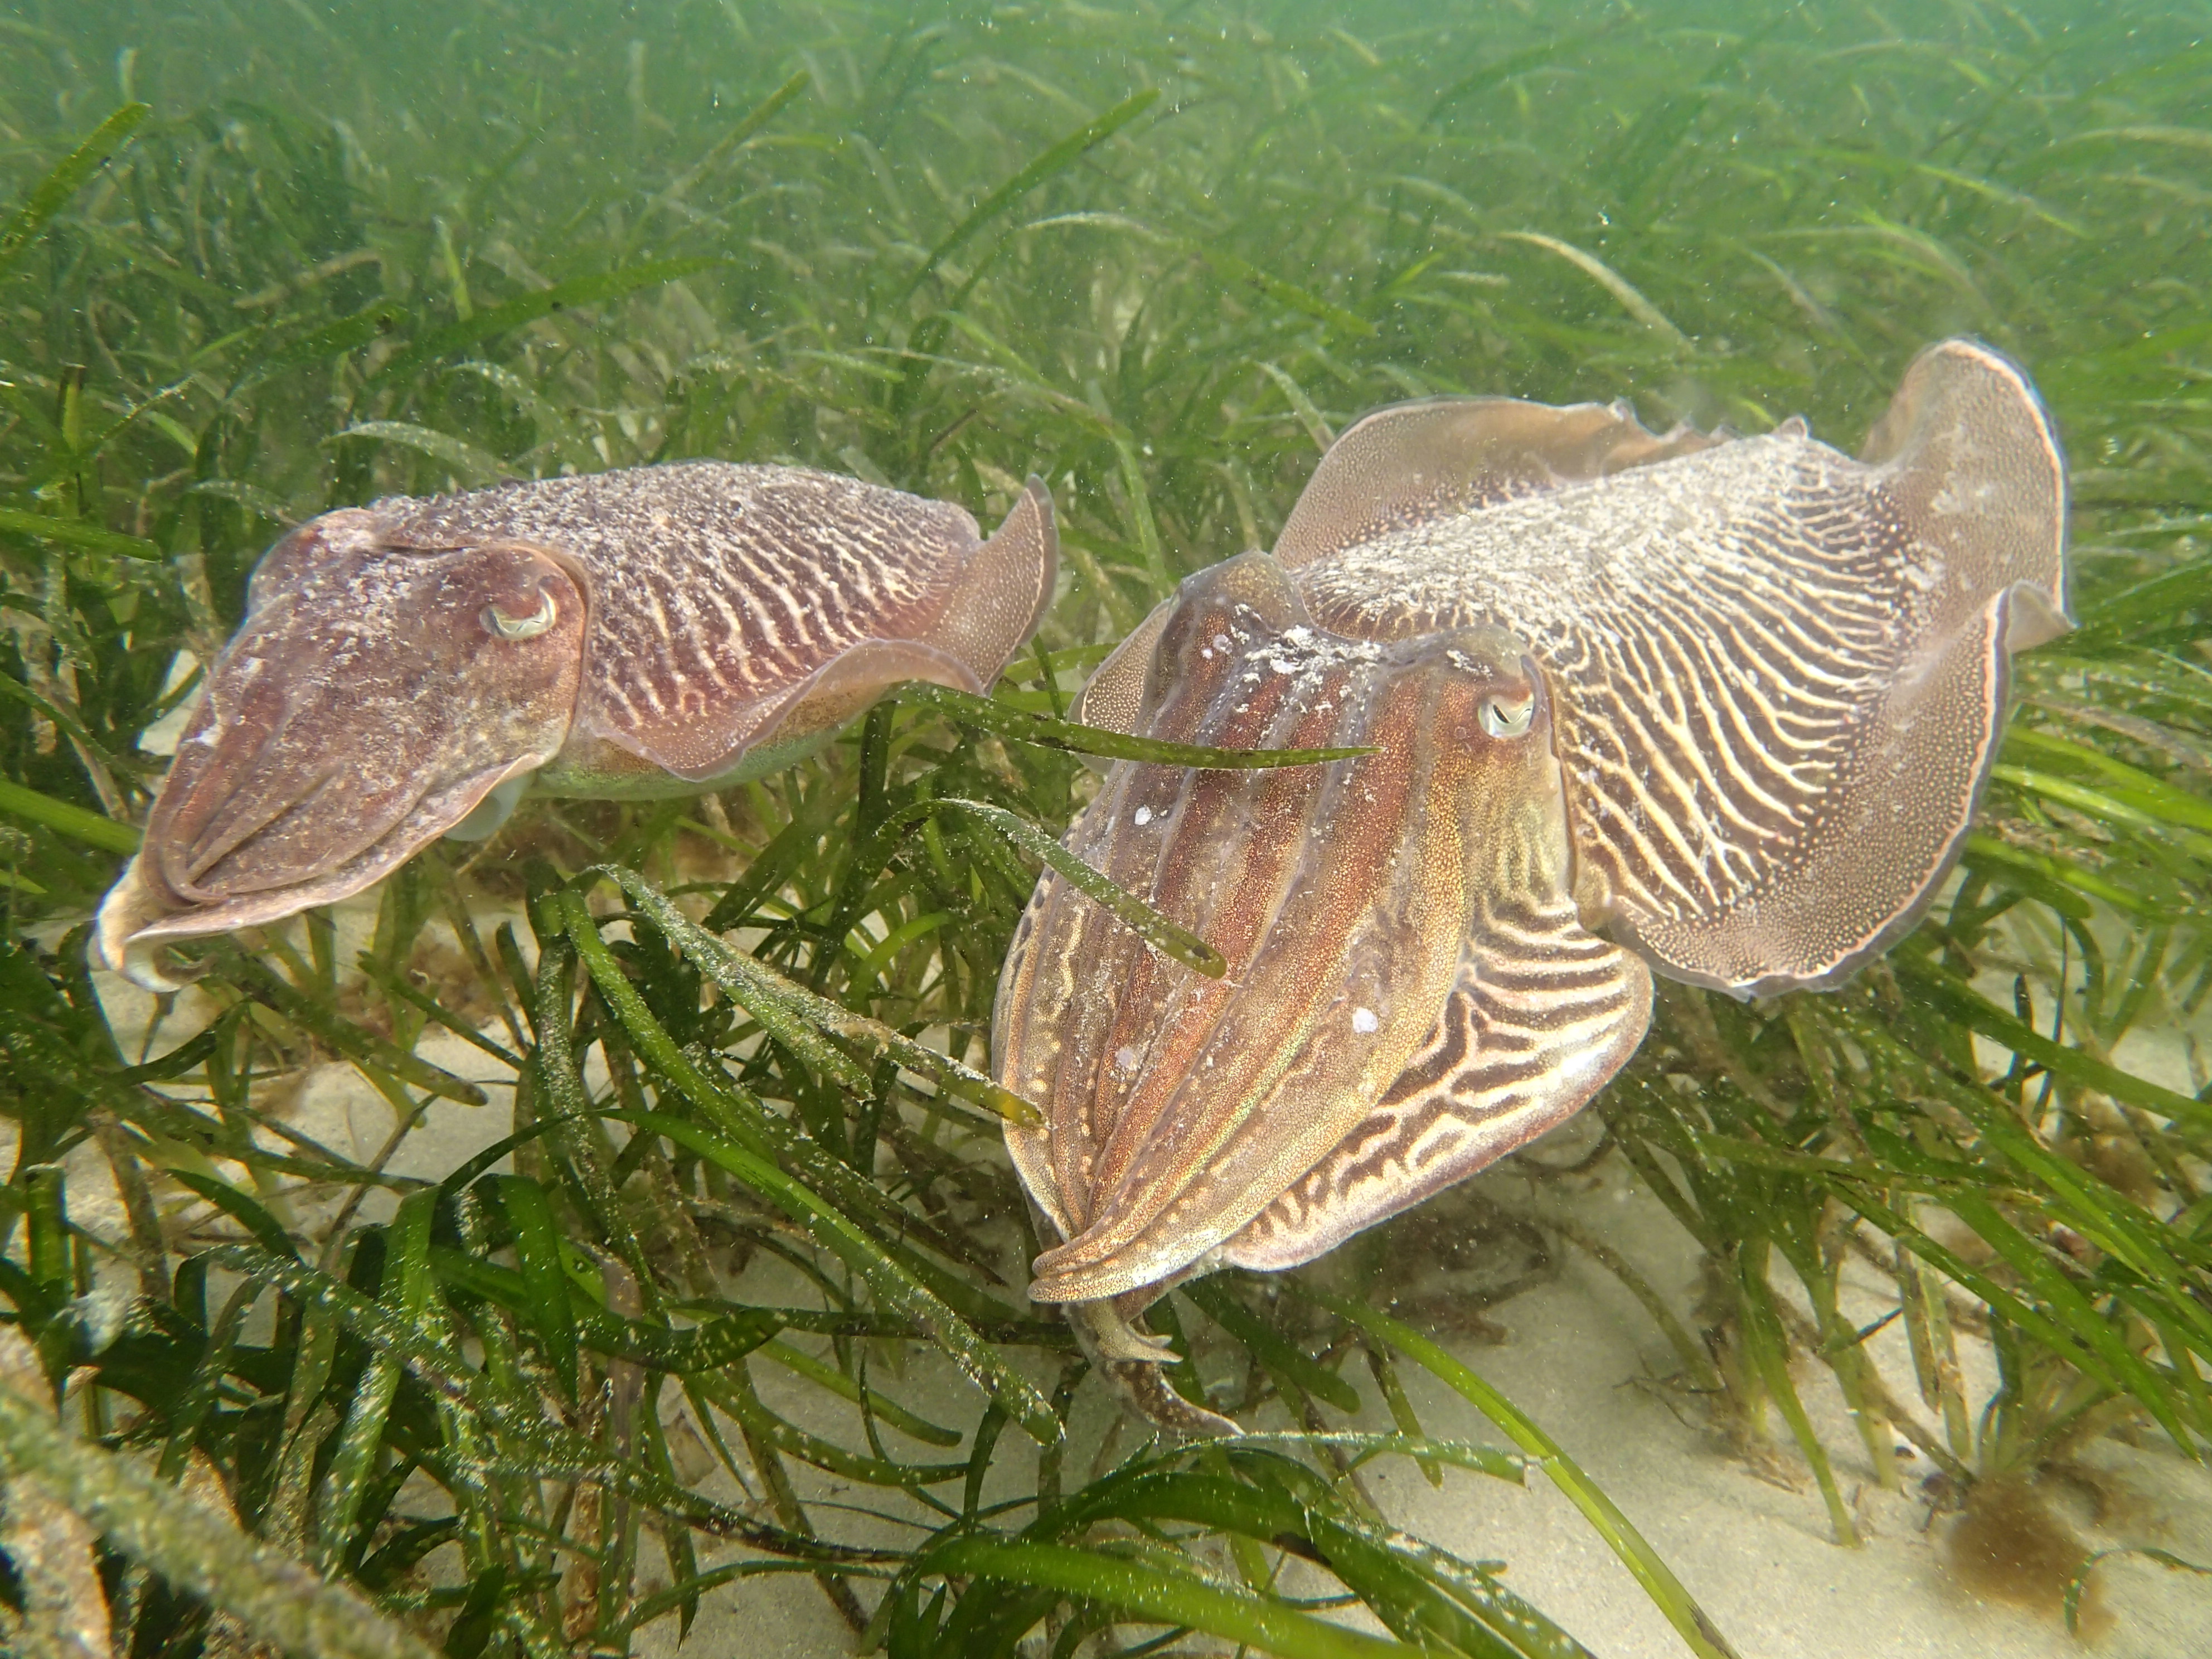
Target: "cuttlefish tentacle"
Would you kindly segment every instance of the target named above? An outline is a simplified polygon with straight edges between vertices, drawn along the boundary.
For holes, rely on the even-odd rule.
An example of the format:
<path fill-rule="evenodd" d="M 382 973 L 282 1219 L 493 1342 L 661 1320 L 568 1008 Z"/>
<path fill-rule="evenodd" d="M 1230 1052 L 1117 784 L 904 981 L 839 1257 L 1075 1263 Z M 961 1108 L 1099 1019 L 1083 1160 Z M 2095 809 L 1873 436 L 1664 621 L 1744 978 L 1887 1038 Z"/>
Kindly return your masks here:
<path fill-rule="evenodd" d="M 1164 1370 L 1177 1356 L 1164 1340 L 1135 1329 L 1123 1304 L 1128 1298 L 1066 1304 L 1063 1311 L 1082 1351 L 1126 1411 L 1184 1440 L 1221 1438 L 1242 1434 L 1241 1425 L 1185 1397 L 1170 1384 Z"/>
<path fill-rule="evenodd" d="M 216 662 L 148 823 L 145 847 L 102 904 L 93 944 L 95 959 L 159 990 L 177 985 L 155 956 L 161 943 L 269 922 L 361 890 L 442 834 L 489 835 L 524 791 L 595 797 L 691 793 L 787 763 L 900 680 L 923 679 L 981 692 L 1033 630 L 1052 594 L 1057 550 L 1049 495 L 1033 479 L 990 539 L 960 507 L 805 469 L 684 463 L 338 511 L 303 525 L 269 551 L 249 585 L 246 617 Z"/>
<path fill-rule="evenodd" d="M 1654 439 L 1622 407 L 1551 410 L 1504 399 L 1445 400 L 1382 410 L 1351 428 L 1320 465 L 1277 548 L 1321 622 L 1353 637 L 1391 640 L 1486 621 L 1527 637 L 1555 691 L 1584 915 L 1634 940 L 1663 973 L 1745 996 L 1834 983 L 1911 925 L 1961 845 L 2002 727 L 2008 653 L 2065 629 L 2063 465 L 2047 417 L 2020 370 L 1985 346 L 1954 340 L 1921 354 L 1857 462 L 1817 441 L 1794 419 L 1763 437 L 1717 441 L 1684 431 Z"/>

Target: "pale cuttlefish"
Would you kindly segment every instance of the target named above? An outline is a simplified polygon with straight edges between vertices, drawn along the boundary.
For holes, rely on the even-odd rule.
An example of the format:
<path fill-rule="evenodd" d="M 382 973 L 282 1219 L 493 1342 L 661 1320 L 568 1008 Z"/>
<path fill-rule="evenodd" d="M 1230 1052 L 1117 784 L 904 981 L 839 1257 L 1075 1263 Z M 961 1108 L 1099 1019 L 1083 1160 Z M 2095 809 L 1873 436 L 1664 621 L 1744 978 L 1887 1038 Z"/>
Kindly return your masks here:
<path fill-rule="evenodd" d="M 1364 745 L 1370 754 L 1306 769 L 1249 772 L 1117 763 L 1067 836 L 1068 848 L 1217 948 L 1228 965 L 1217 980 L 1170 959 L 1049 872 L 1023 918 L 998 991 L 994 1050 L 1000 1081 L 1045 1109 L 1043 1126 L 1005 1130 L 1017 1172 L 1060 1239 L 1035 1261 L 1032 1297 L 1065 1305 L 1087 1349 L 1136 1409 L 1183 1433 L 1232 1433 L 1237 1425 L 1165 1387 L 1166 1346 L 1135 1322 L 1173 1284 L 1218 1268 L 1288 1269 L 1480 1170 L 1577 1112 L 1637 1050 L 1650 1018 L 1653 971 L 1745 997 L 1833 985 L 1913 923 L 1955 859 L 2002 735 L 2010 653 L 2065 630 L 2064 469 L 2051 426 L 2022 372 L 1983 345 L 1954 340 L 1922 353 L 1855 461 L 1789 421 L 1761 437 L 1647 433 L 1625 405 L 1553 407 L 1503 398 L 1439 399 L 1383 409 L 1351 427 L 1325 454 L 1275 544 L 1194 575 L 1103 664 L 1080 699 L 1080 718 L 1129 732 L 1216 747 Z"/>
<path fill-rule="evenodd" d="M 157 990 L 179 984 L 161 949 L 171 942 L 272 921 L 359 892 L 441 836 L 488 836 L 526 793 L 618 798 L 700 793 L 790 763 L 896 683 L 919 679 L 981 693 L 1031 634 L 1054 591 L 1057 544 L 1050 496 L 1033 478 L 989 539 L 959 507 L 801 468 L 696 462 L 530 482 L 431 499 L 395 498 L 315 518 L 278 541 L 254 571 L 242 625 L 214 663 L 149 817 L 143 846 L 101 905 L 91 947 L 95 960 Z"/>

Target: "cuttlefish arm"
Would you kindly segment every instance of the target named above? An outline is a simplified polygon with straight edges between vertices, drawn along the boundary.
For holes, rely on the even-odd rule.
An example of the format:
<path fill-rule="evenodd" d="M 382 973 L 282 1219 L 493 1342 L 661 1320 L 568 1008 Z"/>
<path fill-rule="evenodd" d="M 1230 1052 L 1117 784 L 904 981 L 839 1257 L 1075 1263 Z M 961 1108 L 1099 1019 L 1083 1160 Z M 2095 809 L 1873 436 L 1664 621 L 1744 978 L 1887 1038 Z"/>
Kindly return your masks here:
<path fill-rule="evenodd" d="M 489 834 L 526 788 L 583 796 L 695 793 L 791 760 L 899 681 L 921 678 L 980 692 L 1032 631 L 1051 593 L 1057 550 L 1049 497 L 1034 479 L 990 539 L 957 507 L 804 469 L 696 463 L 529 483 L 426 501 L 396 499 L 324 515 L 286 536 L 256 569 L 242 625 L 216 660 L 149 816 L 143 849 L 102 903 L 92 945 L 95 960 L 155 989 L 175 988 L 156 953 L 165 943 L 271 921 L 359 892 L 441 836 Z"/>
<path fill-rule="evenodd" d="M 1957 856 L 2002 733 L 2009 654 L 2067 629 L 2063 465 L 2049 420 L 2021 370 L 1984 346 L 1952 340 L 1920 355 L 1856 462 L 1813 440 L 1800 420 L 1754 440 L 1645 433 L 1624 406 L 1553 409 L 1506 399 L 1448 399 L 1383 410 L 1350 428 L 1321 463 L 1275 549 L 1321 623 L 1351 636 L 1381 641 L 1487 622 L 1524 636 L 1553 688 L 1583 917 L 1634 943 L 1663 973 L 1745 996 L 1835 983 L 1911 925 Z M 1109 661 L 1099 708 L 1125 696 L 1130 666 Z"/>
<path fill-rule="evenodd" d="M 1130 728 L 1149 736 L 1223 747 L 1367 746 L 1375 753 L 1325 766 L 1253 773 L 1121 763 L 1068 835 L 1069 848 L 1215 946 L 1229 966 L 1215 981 L 1160 955 L 1074 889 L 1048 874 L 1023 919 L 1001 979 L 994 1031 L 1000 1080 L 1046 1106 L 1045 1127 L 1006 1130 L 1017 1171 L 1062 1239 L 1036 1261 L 1032 1297 L 1070 1304 L 1103 1362 L 1127 1368 L 1162 1356 L 1127 1321 L 1170 1283 L 1219 1264 L 1292 1266 L 1482 1166 L 1583 1105 L 1633 1050 L 1649 1019 L 1649 976 L 1634 957 L 1583 932 L 1573 907 L 1565 809 L 1544 684 L 1516 641 L 1492 628 L 1447 630 L 1403 642 L 1352 641 L 1315 625 L 1278 562 L 1254 554 L 1191 578 L 1164 618 Z"/>

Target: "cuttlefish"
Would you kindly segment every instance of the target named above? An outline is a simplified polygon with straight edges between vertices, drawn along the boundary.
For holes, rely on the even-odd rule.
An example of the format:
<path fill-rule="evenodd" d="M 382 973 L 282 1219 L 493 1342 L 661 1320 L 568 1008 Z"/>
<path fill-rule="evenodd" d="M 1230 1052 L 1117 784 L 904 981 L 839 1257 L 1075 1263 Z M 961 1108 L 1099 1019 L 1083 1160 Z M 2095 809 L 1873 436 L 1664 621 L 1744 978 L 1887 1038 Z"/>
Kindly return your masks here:
<path fill-rule="evenodd" d="M 1386 407 L 1350 427 L 1324 455 L 1271 553 L 1253 552 L 1193 576 L 1101 665 L 1078 704 L 1084 720 L 1154 738 L 1225 747 L 1362 746 L 1370 753 L 1316 768 L 1255 773 L 1117 763 L 1066 837 L 1069 848 L 1217 948 L 1228 965 L 1217 980 L 1170 959 L 1049 872 L 1023 917 L 999 988 L 993 1047 L 1000 1082 L 1045 1108 L 1044 1125 L 1005 1130 L 1016 1170 L 1060 1241 L 1035 1261 L 1032 1298 L 1065 1305 L 1088 1350 L 1139 1412 L 1187 1434 L 1236 1431 L 1161 1382 L 1166 1346 L 1135 1322 L 1173 1284 L 1218 1268 L 1288 1269 L 1480 1170 L 1577 1112 L 1636 1051 L 1650 1018 L 1653 972 L 1745 997 L 1834 985 L 1913 923 L 1955 859 L 2002 732 L 2010 654 L 2066 629 L 2063 463 L 2051 425 L 2022 372 L 1981 344 L 1953 340 L 1921 354 L 1856 461 L 1814 439 L 1796 418 L 1759 437 L 1644 430 L 1625 404 L 1559 407 L 1486 397 Z"/>
<path fill-rule="evenodd" d="M 1034 629 L 1053 592 L 1057 546 L 1050 496 L 1033 477 L 991 538 L 959 507 L 804 468 L 694 462 L 550 479 L 428 499 L 394 498 L 318 517 L 283 537 L 255 568 L 243 623 L 214 663 L 149 818 L 143 848 L 101 905 L 92 945 L 96 960 L 155 990 L 178 984 L 157 954 L 166 943 L 272 921 L 362 890 L 439 836 L 488 836 L 526 792 L 605 799 L 696 793 L 767 773 L 813 748 L 894 684 L 917 679 L 983 692 Z"/>

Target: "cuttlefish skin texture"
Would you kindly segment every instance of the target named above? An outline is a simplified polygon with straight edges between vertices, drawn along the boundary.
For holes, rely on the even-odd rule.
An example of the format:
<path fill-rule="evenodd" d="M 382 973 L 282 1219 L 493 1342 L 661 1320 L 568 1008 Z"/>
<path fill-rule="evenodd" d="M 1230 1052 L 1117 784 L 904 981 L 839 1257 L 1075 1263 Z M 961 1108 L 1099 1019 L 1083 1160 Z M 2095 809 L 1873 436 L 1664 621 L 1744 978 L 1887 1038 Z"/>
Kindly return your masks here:
<path fill-rule="evenodd" d="M 1278 548 L 1320 620 L 1358 637 L 1393 637 L 1482 620 L 1509 625 L 1527 638 L 1558 693 L 1583 906 L 1673 976 L 1744 995 L 1836 983 L 1911 924 L 1963 841 L 2002 728 L 2010 650 L 2055 637 L 2065 622 L 2063 466 L 2049 423 L 2021 372 L 1984 348 L 1954 341 L 1921 356 L 1857 462 L 1814 440 L 1796 419 L 1763 437 L 1717 442 L 1690 433 L 1652 441 L 1625 410 L 1608 411 L 1626 466 L 1589 465 L 1581 450 L 1527 493 L 1510 494 L 1483 441 L 1499 428 L 1528 423 L 1523 453 L 1544 453 L 1547 425 L 1574 428 L 1594 414 L 1514 404 L 1417 405 L 1381 413 L 1350 430 L 1309 487 L 1309 496 L 1363 469 L 1361 451 L 1425 449 L 1439 428 L 1484 469 L 1458 473 L 1483 506 L 1346 540 L 1344 515 L 1301 503 Z"/>
<path fill-rule="evenodd" d="M 1954 340 L 1922 353 L 1856 461 L 1814 441 L 1798 420 L 1757 439 L 1644 431 L 1626 408 L 1451 398 L 1385 409 L 1351 428 L 1323 459 L 1274 548 L 1192 578 L 1099 668 L 1077 708 L 1091 724 L 1217 745 L 1376 744 L 1365 760 L 1260 775 L 1117 763 L 1067 843 L 1229 957 L 1218 985 L 1157 954 L 1052 875 L 1042 881 L 1003 975 L 994 1024 L 1000 1079 L 1048 1109 L 1044 1127 L 1006 1132 L 1017 1170 L 1062 1241 L 1037 1259 L 1033 1297 L 1067 1304 L 1085 1340 L 1146 1410 L 1196 1432 L 1230 1425 L 1173 1404 L 1144 1362 L 1162 1352 L 1129 1322 L 1170 1284 L 1220 1265 L 1286 1269 L 1480 1168 L 1580 1109 L 1633 1053 L 1649 1021 L 1650 969 L 1744 996 L 1832 985 L 1911 925 L 1956 858 L 2002 731 L 2009 653 L 2065 629 L 2064 467 L 2050 424 L 2022 373 L 1984 346 Z M 1204 640 L 1189 618 L 1238 604 L 1237 623 Z"/>
<path fill-rule="evenodd" d="M 174 985 L 154 955 L 161 943 L 267 922 L 358 892 L 442 834 L 487 834 L 526 787 L 542 793 L 607 797 L 693 793 L 787 763 L 897 682 L 918 678 L 981 692 L 1033 630 L 1053 591 L 1057 549 L 1050 498 L 1034 479 L 990 539 L 960 507 L 807 469 L 696 462 L 555 479 L 429 499 L 396 498 L 316 518 L 279 541 L 255 570 L 242 625 L 216 660 L 149 819 L 144 848 L 101 906 L 94 958 L 155 989 Z"/>

